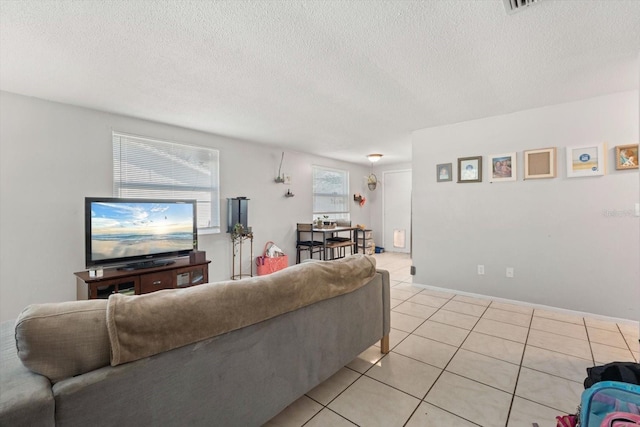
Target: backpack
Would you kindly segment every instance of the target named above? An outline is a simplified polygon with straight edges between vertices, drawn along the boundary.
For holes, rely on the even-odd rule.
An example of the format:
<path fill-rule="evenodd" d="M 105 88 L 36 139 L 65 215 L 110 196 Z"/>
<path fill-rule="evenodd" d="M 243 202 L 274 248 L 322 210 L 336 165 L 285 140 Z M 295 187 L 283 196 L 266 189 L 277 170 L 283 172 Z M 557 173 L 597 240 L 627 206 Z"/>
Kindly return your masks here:
<path fill-rule="evenodd" d="M 579 421 L 581 427 L 598 427 L 602 426 L 603 420 L 610 414 L 616 412 L 625 412 L 640 415 L 640 385 L 629 384 L 620 382 L 610 381 L 602 381 L 583 391 L 581 398 Z"/>
<path fill-rule="evenodd" d="M 613 362 L 604 365 L 587 368 L 587 376 L 584 382 L 584 388 L 588 390 L 592 385 L 601 381 L 614 381 L 640 385 L 640 364 L 631 362 Z"/>
<path fill-rule="evenodd" d="M 626 412 L 614 412 L 607 415 L 603 420 L 600 427 L 636 427 L 640 426 L 640 415 L 630 413 Z"/>

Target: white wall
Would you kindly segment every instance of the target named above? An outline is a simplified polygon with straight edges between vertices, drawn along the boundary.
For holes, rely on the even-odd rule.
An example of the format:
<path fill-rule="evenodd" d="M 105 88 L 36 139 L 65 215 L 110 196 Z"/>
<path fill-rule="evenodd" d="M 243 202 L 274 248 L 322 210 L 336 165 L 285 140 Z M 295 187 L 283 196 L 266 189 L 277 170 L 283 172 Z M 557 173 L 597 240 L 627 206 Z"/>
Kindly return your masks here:
<path fill-rule="evenodd" d="M 289 254 L 290 264 L 295 262 L 295 223 L 312 220 L 311 168 L 314 164 L 350 170 L 350 192 L 365 192 L 366 186 L 363 177 L 368 174 L 368 167 L 292 152 L 285 152 L 283 172 L 292 176 L 291 190 L 296 197 L 284 198 L 288 186 L 274 183 L 283 150 L 201 132 L 22 96 L 0 91 L 0 320 L 13 319 L 27 304 L 72 300 L 76 299 L 76 282 L 73 273 L 84 269 L 84 196 L 112 196 L 112 130 L 161 139 L 216 148 L 220 150 L 221 213 L 223 229 L 226 230 L 226 198 L 244 196 L 249 197 L 249 222 L 255 234 L 254 255 L 260 255 L 266 242 L 272 240 Z M 200 236 L 199 246 L 211 261 L 210 281 L 227 280 L 231 273 L 231 245 L 228 233 Z M 352 207 L 352 222 L 370 224 L 370 204 L 361 208 L 354 203 Z"/>
<path fill-rule="evenodd" d="M 640 239 L 639 218 L 633 214 L 639 199 L 638 170 L 617 171 L 614 167 L 614 146 L 639 142 L 639 116 L 638 91 L 633 91 L 446 126 L 415 131 L 413 137 L 413 174 L 414 244 L 413 262 L 417 270 L 413 282 L 633 320 L 639 320 L 640 282 Z M 469 156 L 486 155 L 516 151 L 518 160 L 518 182 L 490 183 L 486 179 L 486 163 L 483 183 L 436 183 L 435 164 L 453 162 L 456 177 L 456 158 Z M 565 146 L 606 142 L 608 147 L 607 175 L 600 177 L 566 178 Z M 558 146 L 558 178 L 523 181 L 523 150 Z M 506 266 L 515 268 L 515 278 L 505 277 Z M 484 264 L 485 276 L 477 275 L 477 264 Z"/>

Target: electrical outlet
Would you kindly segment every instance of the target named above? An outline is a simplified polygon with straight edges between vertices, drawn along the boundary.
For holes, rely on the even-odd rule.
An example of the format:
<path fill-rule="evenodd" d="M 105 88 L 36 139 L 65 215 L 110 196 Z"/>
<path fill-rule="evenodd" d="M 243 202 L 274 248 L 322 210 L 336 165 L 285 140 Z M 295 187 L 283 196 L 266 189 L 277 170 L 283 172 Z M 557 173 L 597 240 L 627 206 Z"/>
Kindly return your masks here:
<path fill-rule="evenodd" d="M 514 276 L 514 268 L 510 267 L 507 267 L 506 270 L 506 277 L 509 278 L 513 278 Z"/>
<path fill-rule="evenodd" d="M 410 269 L 410 273 L 411 275 L 415 275 L 416 273 L 416 268 L 415 266 L 411 266 Z"/>
<path fill-rule="evenodd" d="M 477 274 L 480 275 L 484 275 L 485 273 L 484 265 L 478 265 L 477 268 Z"/>

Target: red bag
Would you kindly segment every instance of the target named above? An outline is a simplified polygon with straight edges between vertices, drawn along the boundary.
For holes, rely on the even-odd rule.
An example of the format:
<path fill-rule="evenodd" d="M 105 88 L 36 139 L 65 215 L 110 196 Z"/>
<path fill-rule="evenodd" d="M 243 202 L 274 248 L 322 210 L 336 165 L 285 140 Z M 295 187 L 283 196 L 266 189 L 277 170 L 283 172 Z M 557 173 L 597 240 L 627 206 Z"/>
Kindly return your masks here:
<path fill-rule="evenodd" d="M 576 427 L 577 425 L 577 417 L 574 415 L 565 415 L 563 416 L 558 416 L 556 417 L 557 423 L 557 427 Z"/>
<path fill-rule="evenodd" d="M 267 256 L 267 251 L 270 245 L 274 245 L 274 242 L 270 241 L 265 244 L 265 247 L 262 256 L 256 257 L 257 275 L 260 276 L 270 274 L 288 267 L 288 256 L 284 254 L 280 256 L 271 257 Z"/>

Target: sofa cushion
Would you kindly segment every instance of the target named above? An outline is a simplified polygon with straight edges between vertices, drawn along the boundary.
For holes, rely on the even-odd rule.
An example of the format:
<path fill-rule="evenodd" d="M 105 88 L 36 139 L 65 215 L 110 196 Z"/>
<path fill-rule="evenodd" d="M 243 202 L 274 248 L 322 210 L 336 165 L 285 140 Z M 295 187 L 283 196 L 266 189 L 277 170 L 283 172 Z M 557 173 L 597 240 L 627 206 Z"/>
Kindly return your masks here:
<path fill-rule="evenodd" d="M 16 321 L 15 334 L 18 357 L 26 367 L 32 371 L 46 376 L 54 383 L 62 379 L 90 371 L 109 364 L 110 354 L 110 347 L 106 324 L 107 300 L 89 300 L 57 303 L 33 304 L 24 309 Z"/>
<path fill-rule="evenodd" d="M 108 302 L 107 325 L 111 347 L 111 366 L 139 359 L 209 338 L 275 317 L 319 301 L 354 291 L 370 281 L 376 273 L 375 258 L 365 255 L 354 255 L 340 260 L 299 264 L 269 275 L 240 280 L 206 284 L 184 289 L 167 290 L 136 296 L 111 295 Z"/>

